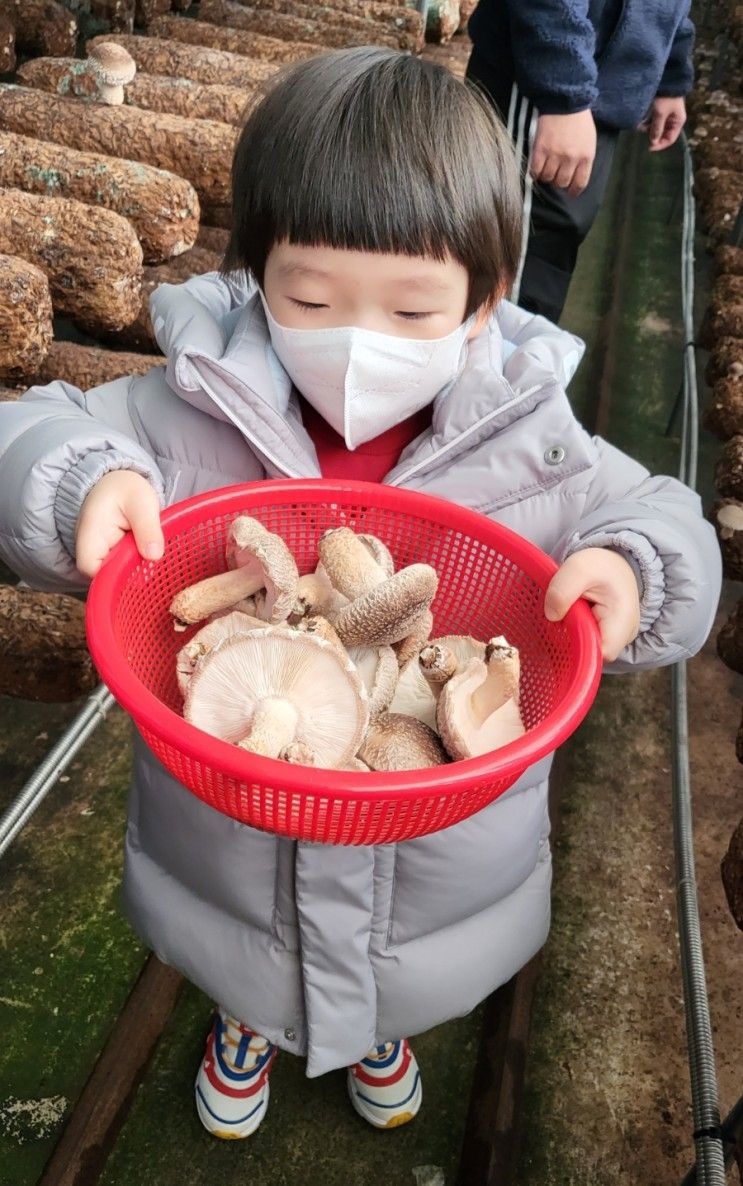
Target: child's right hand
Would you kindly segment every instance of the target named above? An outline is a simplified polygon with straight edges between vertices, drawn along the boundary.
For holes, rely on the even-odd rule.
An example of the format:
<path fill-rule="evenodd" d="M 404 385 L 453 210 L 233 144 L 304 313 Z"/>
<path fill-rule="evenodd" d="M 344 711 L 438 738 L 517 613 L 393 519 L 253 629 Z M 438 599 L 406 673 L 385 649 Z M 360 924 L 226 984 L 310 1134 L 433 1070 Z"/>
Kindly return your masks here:
<path fill-rule="evenodd" d="M 76 562 L 78 570 L 85 576 L 92 578 L 96 574 L 112 548 L 129 530 L 133 532 L 135 543 L 142 558 L 154 560 L 161 558 L 164 550 L 164 540 L 160 522 L 160 508 L 158 496 L 148 480 L 134 471 L 119 470 L 108 473 L 95 485 L 85 499 L 79 516 L 76 533 Z"/>

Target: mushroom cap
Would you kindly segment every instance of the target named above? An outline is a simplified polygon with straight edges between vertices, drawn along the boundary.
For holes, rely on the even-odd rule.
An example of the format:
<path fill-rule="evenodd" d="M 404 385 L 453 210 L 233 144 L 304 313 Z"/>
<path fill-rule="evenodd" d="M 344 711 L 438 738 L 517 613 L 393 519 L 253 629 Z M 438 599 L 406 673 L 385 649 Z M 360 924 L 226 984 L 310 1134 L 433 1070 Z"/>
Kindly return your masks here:
<path fill-rule="evenodd" d="M 368 694 L 370 711 L 372 716 L 384 711 L 388 708 L 393 698 L 399 675 L 397 657 L 391 646 L 381 647 L 350 647 L 348 653 L 360 676 Z"/>
<path fill-rule="evenodd" d="M 395 565 L 393 557 L 386 544 L 376 536 L 368 533 L 361 533 L 357 536 L 362 542 L 370 553 L 376 562 L 384 571 L 387 576 L 391 576 L 395 570 Z"/>
<path fill-rule="evenodd" d="M 437 704 L 436 721 L 439 734 L 448 753 L 455 759 L 464 759 L 488 753 L 505 745 L 523 735 L 525 730 L 516 699 L 510 697 L 482 720 L 473 709 L 470 697 L 488 680 L 488 666 L 480 659 L 474 658 L 444 685 Z"/>
<path fill-rule="evenodd" d="M 97 80 L 106 85 L 126 85 L 132 81 L 136 72 L 136 62 L 124 47 L 115 42 L 102 42 L 89 49 L 87 63 Z"/>
<path fill-rule="evenodd" d="M 190 639 L 179 651 L 176 658 L 176 672 L 179 689 L 184 696 L 196 665 L 211 649 L 224 639 L 238 633 L 243 633 L 258 628 L 267 628 L 267 624 L 245 613 L 238 611 L 229 611 L 216 615 Z"/>
<path fill-rule="evenodd" d="M 443 764 L 449 759 L 434 731 L 417 719 L 400 714 L 386 712 L 381 714 L 373 721 L 357 756 L 373 770 L 384 771 L 419 769 Z"/>
<path fill-rule="evenodd" d="M 390 706 L 391 712 L 413 715 L 432 728 L 436 728 L 436 701 L 432 691 L 420 670 L 418 662 L 411 662 L 401 672 L 394 698 Z M 427 645 L 432 646 L 439 645 L 452 651 L 457 659 L 458 667 L 462 668 L 473 658 L 484 659 L 486 644 L 470 636 L 447 635 L 433 640 Z"/>
<path fill-rule="evenodd" d="M 298 717 L 294 741 L 310 747 L 318 767 L 335 768 L 354 758 L 368 723 L 368 696 L 352 663 L 332 645 L 312 635 L 275 626 L 233 635 L 217 644 L 198 665 L 190 680 L 184 707 L 184 718 L 203 730 L 233 744 L 244 738 L 258 704 L 269 699 L 288 701 L 295 707 Z"/>
<path fill-rule="evenodd" d="M 352 600 L 358 598 L 388 579 L 386 567 L 378 562 L 375 556 L 375 550 L 381 555 L 382 542 L 374 540 L 374 544 L 370 545 L 348 527 L 337 527 L 326 530 L 318 541 L 318 551 L 322 565 L 334 588 Z M 374 548 L 379 542 L 379 549 Z"/>
<path fill-rule="evenodd" d="M 380 646 L 397 642 L 407 635 L 416 621 L 429 607 L 435 596 L 438 584 L 437 574 L 431 566 L 424 564 L 414 564 L 402 569 L 370 591 L 347 605 L 334 617 L 333 624 L 345 646 Z"/>
<path fill-rule="evenodd" d="M 248 516 L 238 516 L 230 526 L 226 549 L 228 567 L 246 569 L 252 573 L 265 591 L 265 595 L 256 598 L 256 612 L 261 619 L 274 623 L 284 621 L 292 611 L 296 598 L 299 575 L 296 563 L 284 540 L 279 536 L 268 531 L 259 521 Z"/>

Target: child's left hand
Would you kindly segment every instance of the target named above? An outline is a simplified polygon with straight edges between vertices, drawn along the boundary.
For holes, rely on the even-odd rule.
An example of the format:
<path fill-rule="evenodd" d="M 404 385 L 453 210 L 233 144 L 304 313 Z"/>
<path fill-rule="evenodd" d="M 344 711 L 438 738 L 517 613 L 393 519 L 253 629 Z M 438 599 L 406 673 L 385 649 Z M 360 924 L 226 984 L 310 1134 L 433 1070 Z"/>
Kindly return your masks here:
<path fill-rule="evenodd" d="M 580 550 L 569 556 L 552 579 L 548 587 L 545 600 L 545 616 L 551 621 L 561 620 L 573 604 L 582 596 L 592 604 L 592 611 L 599 625 L 604 660 L 612 662 L 638 634 L 640 622 L 640 599 L 637 582 L 633 568 L 618 552 L 599 547 Z"/>

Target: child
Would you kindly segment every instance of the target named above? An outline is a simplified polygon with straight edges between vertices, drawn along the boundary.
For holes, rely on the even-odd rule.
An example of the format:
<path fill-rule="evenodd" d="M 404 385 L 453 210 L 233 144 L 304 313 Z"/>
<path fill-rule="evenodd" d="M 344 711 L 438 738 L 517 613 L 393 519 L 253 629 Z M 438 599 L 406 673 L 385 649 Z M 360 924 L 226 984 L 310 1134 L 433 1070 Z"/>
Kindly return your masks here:
<path fill-rule="evenodd" d="M 579 427 L 563 391 L 582 353 L 578 339 L 502 301 L 519 254 L 520 181 L 506 134 L 483 100 L 437 65 L 387 50 L 360 48 L 310 59 L 286 73 L 248 119 L 233 162 L 234 222 L 223 277 L 207 276 L 154 293 L 151 314 L 168 366 L 83 393 L 65 382 L 32 389 L 17 403 L 0 406 L 0 536 L 2 555 L 28 582 L 43 589 L 80 589 L 128 529 L 145 557 L 162 555 L 159 506 L 225 485 L 274 477 L 358 476 L 443 496 L 507 524 L 553 555 L 561 566 L 550 587 L 545 612 L 556 620 L 582 595 L 592 601 L 610 670 L 639 670 L 684 659 L 703 645 L 720 591 L 720 564 L 713 529 L 701 518 L 697 496 L 670 477 L 651 477 L 639 464 Z M 549 923 L 548 759 L 536 764 L 494 804 L 445 831 L 401 844 L 361 848 L 296 843 L 241 825 L 211 809 L 173 780 L 138 737 L 126 843 L 125 904 L 135 927 L 153 949 L 220 1003 L 195 1085 L 200 1119 L 218 1137 L 244 1137 L 255 1131 L 268 1106 L 268 1075 L 277 1047 L 306 1056 L 309 1077 L 345 1066 L 355 1109 L 375 1127 L 394 1127 L 416 1116 L 422 1083 L 407 1037 L 467 1012 L 531 958 L 544 942 Z"/>

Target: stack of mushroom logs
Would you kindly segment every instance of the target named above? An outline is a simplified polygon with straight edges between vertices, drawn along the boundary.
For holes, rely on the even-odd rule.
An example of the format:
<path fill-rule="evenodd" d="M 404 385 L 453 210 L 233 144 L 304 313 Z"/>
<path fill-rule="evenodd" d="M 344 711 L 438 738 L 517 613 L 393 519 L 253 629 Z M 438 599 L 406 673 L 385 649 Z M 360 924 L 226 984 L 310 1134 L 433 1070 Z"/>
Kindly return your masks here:
<path fill-rule="evenodd" d="M 298 764 L 355 771 L 416 769 L 481 755 L 520 737 L 525 731 L 519 710 L 519 654 L 502 636 L 483 642 L 462 635 L 428 641 L 434 623 L 430 610 L 438 585 L 437 573 L 427 564 L 413 564 L 395 572 L 391 554 L 379 539 L 341 527 L 326 531 L 318 543 L 319 561 L 315 572 L 302 576 L 284 540 L 248 516 L 239 516 L 230 527 L 226 551 L 228 570 L 182 590 L 169 605 L 177 631 L 207 621 L 177 655 L 177 680 L 184 699 L 184 717 L 199 728 L 250 752 Z"/>

